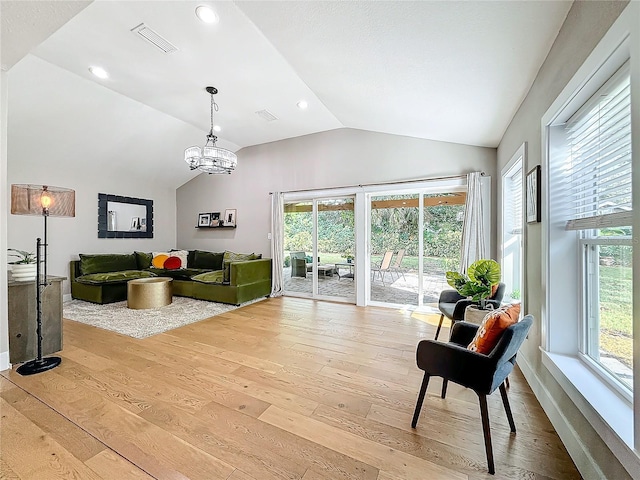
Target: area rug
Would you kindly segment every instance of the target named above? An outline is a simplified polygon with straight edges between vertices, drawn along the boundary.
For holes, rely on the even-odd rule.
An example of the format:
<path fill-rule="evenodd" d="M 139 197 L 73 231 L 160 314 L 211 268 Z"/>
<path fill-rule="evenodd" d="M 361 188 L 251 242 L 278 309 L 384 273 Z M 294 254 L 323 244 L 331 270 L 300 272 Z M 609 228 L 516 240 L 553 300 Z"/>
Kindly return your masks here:
<path fill-rule="evenodd" d="M 72 300 L 63 304 L 64 318 L 112 331 L 135 338 L 141 339 L 234 310 L 240 307 L 232 305 L 198 300 L 182 297 L 174 297 L 172 304 L 158 308 L 138 310 L 128 309 L 126 301 L 102 305 L 78 300 Z M 252 301 L 239 306 L 243 306 L 256 302 Z"/>

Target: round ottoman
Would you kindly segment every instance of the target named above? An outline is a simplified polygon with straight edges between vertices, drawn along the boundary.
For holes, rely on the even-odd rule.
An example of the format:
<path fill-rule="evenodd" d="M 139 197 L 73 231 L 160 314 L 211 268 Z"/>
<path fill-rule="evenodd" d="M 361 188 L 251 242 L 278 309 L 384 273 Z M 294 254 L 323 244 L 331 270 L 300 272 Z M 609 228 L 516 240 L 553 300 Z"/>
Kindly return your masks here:
<path fill-rule="evenodd" d="M 168 305 L 172 303 L 172 278 L 166 277 L 154 277 L 150 278 L 144 278 L 131 280 L 127 282 L 127 307 L 131 309 L 143 309 L 156 308 Z"/>

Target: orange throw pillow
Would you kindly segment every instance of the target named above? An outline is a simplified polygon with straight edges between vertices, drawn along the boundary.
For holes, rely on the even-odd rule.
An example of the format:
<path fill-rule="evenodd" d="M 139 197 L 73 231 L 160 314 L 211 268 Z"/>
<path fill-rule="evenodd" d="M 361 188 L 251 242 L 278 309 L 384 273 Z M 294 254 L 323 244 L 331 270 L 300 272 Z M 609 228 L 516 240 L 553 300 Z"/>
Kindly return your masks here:
<path fill-rule="evenodd" d="M 497 344 L 504 330 L 518 321 L 520 310 L 520 303 L 503 306 L 490 312 L 485 317 L 478 329 L 474 338 L 467 348 L 472 351 L 484 354 L 489 354 Z"/>

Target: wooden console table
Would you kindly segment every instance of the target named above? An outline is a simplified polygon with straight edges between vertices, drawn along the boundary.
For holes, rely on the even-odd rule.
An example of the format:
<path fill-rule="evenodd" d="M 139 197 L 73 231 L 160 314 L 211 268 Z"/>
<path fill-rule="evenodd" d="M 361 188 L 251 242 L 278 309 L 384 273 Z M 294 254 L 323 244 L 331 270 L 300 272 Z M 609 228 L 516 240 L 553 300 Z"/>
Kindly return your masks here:
<path fill-rule="evenodd" d="M 37 322 L 36 285 L 36 281 L 23 282 L 10 280 L 8 284 L 8 320 L 10 363 L 20 363 L 34 359 L 37 355 Z M 67 277 L 48 276 L 49 285 L 43 289 L 42 298 L 42 334 L 43 338 L 42 349 L 43 356 L 62 350 L 62 317 L 63 313 L 62 290 L 62 282 Z"/>

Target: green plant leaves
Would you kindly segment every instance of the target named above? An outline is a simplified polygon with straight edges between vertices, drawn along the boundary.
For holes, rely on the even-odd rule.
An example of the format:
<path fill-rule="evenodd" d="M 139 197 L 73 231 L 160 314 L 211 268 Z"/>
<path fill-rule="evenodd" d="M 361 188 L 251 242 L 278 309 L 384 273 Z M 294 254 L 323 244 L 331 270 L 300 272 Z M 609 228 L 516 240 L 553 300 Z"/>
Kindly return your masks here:
<path fill-rule="evenodd" d="M 446 272 L 447 283 L 458 291 L 462 296 L 471 297 L 473 301 L 478 302 L 491 296 L 492 290 L 492 286 L 498 284 L 501 279 L 501 270 L 500 266 L 496 261 L 489 259 L 483 259 L 475 262 L 468 267 L 468 277 L 457 272 L 453 271 Z"/>
<path fill-rule="evenodd" d="M 470 265 L 468 270 L 468 274 L 471 281 L 490 286 L 494 285 L 500 282 L 501 276 L 501 270 L 500 265 L 495 261 L 490 259 L 488 260 L 479 260 Z"/>

